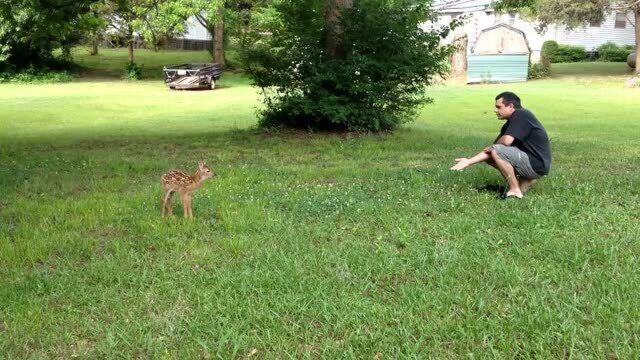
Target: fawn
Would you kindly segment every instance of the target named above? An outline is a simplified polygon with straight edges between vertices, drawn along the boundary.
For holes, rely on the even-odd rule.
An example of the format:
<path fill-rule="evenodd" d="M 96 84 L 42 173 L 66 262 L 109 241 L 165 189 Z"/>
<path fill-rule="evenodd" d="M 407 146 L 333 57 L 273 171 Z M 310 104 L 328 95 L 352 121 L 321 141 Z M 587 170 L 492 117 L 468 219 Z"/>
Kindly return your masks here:
<path fill-rule="evenodd" d="M 206 166 L 204 162 L 200 162 L 195 174 L 191 175 L 181 171 L 176 170 L 172 170 L 162 175 L 161 180 L 164 192 L 161 215 L 164 217 L 166 215 L 172 215 L 172 208 L 171 201 L 173 193 L 179 192 L 183 208 L 185 218 L 193 217 L 191 202 L 191 194 L 201 187 L 202 183 L 209 178 L 216 175 L 210 168 Z"/>

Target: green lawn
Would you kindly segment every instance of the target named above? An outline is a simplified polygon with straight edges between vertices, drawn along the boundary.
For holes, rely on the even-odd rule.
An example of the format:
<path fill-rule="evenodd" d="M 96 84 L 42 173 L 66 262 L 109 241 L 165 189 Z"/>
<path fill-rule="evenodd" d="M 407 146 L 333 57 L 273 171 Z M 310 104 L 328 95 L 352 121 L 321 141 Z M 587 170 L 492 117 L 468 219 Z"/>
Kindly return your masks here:
<path fill-rule="evenodd" d="M 579 63 L 560 63 L 552 65 L 552 76 L 558 78 L 565 78 L 570 76 L 581 77 L 587 79 L 594 76 L 612 77 L 613 78 L 621 76 L 631 76 L 633 72 L 632 68 L 628 67 L 626 63 L 606 62 L 581 62 Z"/>
<path fill-rule="evenodd" d="M 185 63 L 199 63 L 212 62 L 212 55 L 205 51 L 190 51 L 160 50 L 157 52 L 146 50 L 134 49 L 134 61 L 142 67 L 142 77 L 148 79 L 159 79 L 163 77 L 162 70 L 164 66 Z M 75 61 L 84 68 L 83 78 L 121 78 L 128 60 L 126 52 L 122 49 L 99 49 L 98 55 L 94 56 L 89 56 L 90 49 L 80 47 L 74 49 L 73 53 Z M 232 50 L 226 52 L 226 57 L 232 66 L 237 63 L 237 53 Z"/>
<path fill-rule="evenodd" d="M 512 85 L 440 85 L 428 90 L 436 102 L 423 108 L 415 122 L 392 134 L 372 135 L 283 132 L 264 133 L 255 129 L 258 94 L 240 74 L 225 74 L 216 91 L 170 92 L 159 79 L 131 82 L 89 76 L 64 85 L 0 85 L 0 288 L 0 358 L 345 358 L 637 358 L 640 354 L 640 269 L 640 201 L 638 89 L 623 89 L 624 72 L 606 76 L 582 63 L 583 73 L 565 64 L 555 66 L 553 79 Z M 456 156 L 469 155 L 492 140 L 501 124 L 492 113 L 493 97 L 503 90 L 514 90 L 544 123 L 552 139 L 554 158 L 551 175 L 538 183 L 522 201 L 498 201 L 496 192 L 482 189 L 502 184 L 498 172 L 482 165 L 457 174 L 448 170 Z M 160 219 L 160 174 L 171 168 L 192 169 L 204 158 L 219 174 L 194 195 L 194 220 Z M 147 70 L 166 62 L 153 54 L 141 52 Z M 196 53 L 181 53 L 169 59 L 190 61 Z M 102 53 L 119 63 L 125 53 Z M 98 65 L 92 57 L 81 56 L 79 63 Z"/>

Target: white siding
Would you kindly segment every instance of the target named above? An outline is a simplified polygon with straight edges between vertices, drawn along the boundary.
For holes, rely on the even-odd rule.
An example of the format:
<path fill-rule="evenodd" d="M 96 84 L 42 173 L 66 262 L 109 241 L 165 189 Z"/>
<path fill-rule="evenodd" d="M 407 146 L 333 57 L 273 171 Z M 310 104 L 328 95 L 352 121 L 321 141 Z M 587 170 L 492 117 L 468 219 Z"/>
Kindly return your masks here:
<path fill-rule="evenodd" d="M 600 27 L 592 27 L 588 26 L 570 31 L 561 28 L 551 27 L 543 34 L 536 33 L 535 24 L 527 20 L 521 19 L 517 13 L 514 18 L 508 14 L 497 14 L 490 9 L 491 0 L 460 0 L 456 2 L 449 0 L 441 0 L 435 4 L 449 4 L 443 10 L 436 24 L 425 24 L 425 27 L 447 25 L 452 19 L 451 13 L 457 14 L 462 13 L 468 17 L 465 25 L 459 28 L 444 41 L 447 43 L 453 40 L 454 34 L 463 33 L 467 34 L 469 41 L 468 49 L 471 50 L 482 30 L 500 23 L 510 24 L 525 33 L 532 52 L 532 60 L 537 61 L 542 44 L 545 40 L 554 40 L 561 44 L 584 46 L 586 50 L 593 50 L 607 41 L 612 41 L 620 45 L 635 45 L 635 36 L 633 23 L 627 20 L 626 29 L 618 29 L 614 28 L 615 20 L 615 13 L 609 14 Z M 186 21 L 186 33 L 179 38 L 198 40 L 212 40 L 211 34 L 192 16 Z M 628 18 L 633 19 L 631 12 Z"/>
<path fill-rule="evenodd" d="M 525 19 L 521 19 L 519 15 L 512 16 L 508 14 L 497 14 L 491 10 L 489 6 L 490 2 L 486 0 L 478 0 L 472 1 L 464 0 L 457 6 L 452 6 L 443 11 L 436 24 L 425 24 L 425 27 L 435 27 L 448 24 L 451 20 L 451 13 L 458 13 L 462 11 L 467 20 L 464 25 L 454 31 L 444 42 L 449 44 L 457 34 L 463 33 L 468 36 L 468 52 L 470 53 L 481 31 L 500 23 L 508 24 L 524 32 L 531 50 L 531 60 L 535 62 L 539 61 L 540 52 L 543 42 L 547 40 L 554 40 L 561 44 L 584 46 L 587 51 L 595 50 L 599 46 L 608 41 L 612 41 L 619 45 L 635 45 L 635 33 L 634 24 L 628 19 L 624 30 L 615 28 L 615 12 L 608 15 L 600 27 L 587 26 L 569 31 L 561 27 L 551 27 L 541 34 L 536 31 L 536 24 Z M 633 19 L 632 14 L 627 17 Z"/>
<path fill-rule="evenodd" d="M 545 39 L 554 40 L 561 44 L 577 45 L 584 46 L 586 50 L 594 50 L 601 45 L 608 41 L 612 41 L 619 45 L 635 45 L 635 33 L 634 24 L 627 19 L 625 29 L 615 28 L 615 11 L 607 17 L 600 27 L 594 27 L 588 26 L 570 31 L 560 28 L 561 29 L 554 28 L 549 30 L 545 35 Z M 628 19 L 633 19 L 633 13 L 628 13 Z"/>
<path fill-rule="evenodd" d="M 186 21 L 185 26 L 186 31 L 185 31 L 184 35 L 177 37 L 180 38 L 192 40 L 211 40 L 212 38 L 208 31 L 197 20 L 193 15 Z"/>

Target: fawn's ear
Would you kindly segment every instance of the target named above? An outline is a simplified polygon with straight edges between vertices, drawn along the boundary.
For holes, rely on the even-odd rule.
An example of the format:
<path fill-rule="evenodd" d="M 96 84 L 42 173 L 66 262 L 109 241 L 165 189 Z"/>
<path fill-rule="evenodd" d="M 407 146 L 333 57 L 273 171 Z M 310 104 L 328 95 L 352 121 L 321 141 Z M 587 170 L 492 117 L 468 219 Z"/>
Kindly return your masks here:
<path fill-rule="evenodd" d="M 199 164 L 199 168 L 201 169 L 205 167 L 205 163 L 204 161 L 200 161 Z"/>

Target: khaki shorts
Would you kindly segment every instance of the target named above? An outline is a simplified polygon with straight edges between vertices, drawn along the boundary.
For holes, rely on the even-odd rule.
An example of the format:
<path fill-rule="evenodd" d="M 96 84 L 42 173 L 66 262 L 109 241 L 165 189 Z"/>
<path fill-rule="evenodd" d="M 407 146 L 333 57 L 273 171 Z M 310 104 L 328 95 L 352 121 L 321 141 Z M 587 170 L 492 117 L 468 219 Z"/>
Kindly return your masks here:
<path fill-rule="evenodd" d="M 536 179 L 541 177 L 541 175 L 537 174 L 533 169 L 527 154 L 521 150 L 513 146 L 508 146 L 500 144 L 494 144 L 493 147 L 499 157 L 513 166 L 516 172 L 520 177 L 528 179 Z"/>

